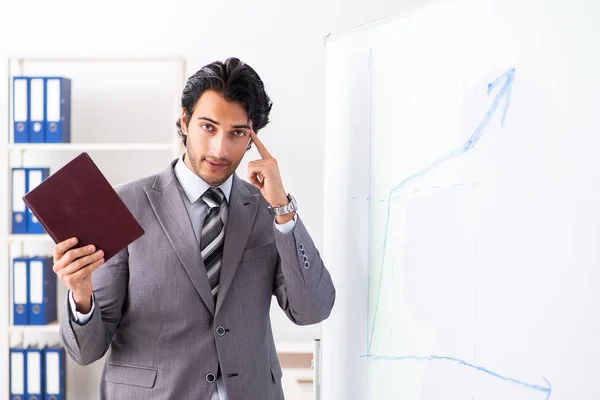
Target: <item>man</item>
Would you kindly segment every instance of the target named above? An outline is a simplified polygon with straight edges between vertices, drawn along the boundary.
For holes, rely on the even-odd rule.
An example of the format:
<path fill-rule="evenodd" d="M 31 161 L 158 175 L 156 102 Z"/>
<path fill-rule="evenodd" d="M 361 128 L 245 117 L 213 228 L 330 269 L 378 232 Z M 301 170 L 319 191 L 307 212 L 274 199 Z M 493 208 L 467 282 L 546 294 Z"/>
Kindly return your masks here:
<path fill-rule="evenodd" d="M 280 381 L 282 374 L 274 344 L 269 315 L 271 299 L 274 294 L 280 306 L 294 323 L 301 325 L 318 323 L 328 317 L 334 303 L 335 291 L 330 276 L 296 210 L 295 200 L 284 189 L 277 163 L 255 134 L 267 124 L 272 104 L 259 77 L 252 68 L 235 58 L 207 65 L 189 79 L 182 95 L 182 114 L 178 124 L 186 152 L 159 174 L 118 186 L 117 192 L 144 229 L 145 234 L 103 265 L 103 251 L 94 247 L 76 248 L 76 238 L 57 244 L 54 250 L 54 270 L 69 289 L 65 315 L 60 326 L 61 340 L 69 355 L 80 365 L 87 365 L 99 359 L 110 349 L 99 386 L 99 399 L 186 399 L 247 400 L 284 399 Z M 253 142 L 263 159 L 250 162 L 248 168 L 249 183 L 239 179 L 234 172 Z"/>

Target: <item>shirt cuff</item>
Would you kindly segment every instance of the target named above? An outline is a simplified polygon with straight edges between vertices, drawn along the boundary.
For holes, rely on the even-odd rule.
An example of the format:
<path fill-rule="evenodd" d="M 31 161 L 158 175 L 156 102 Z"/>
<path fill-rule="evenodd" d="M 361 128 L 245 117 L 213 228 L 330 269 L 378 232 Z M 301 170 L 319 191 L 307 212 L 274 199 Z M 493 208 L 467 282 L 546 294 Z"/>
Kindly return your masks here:
<path fill-rule="evenodd" d="M 291 234 L 293 231 L 296 225 L 297 219 L 297 212 L 294 216 L 293 220 L 291 220 L 283 224 L 278 224 L 275 219 L 274 224 L 276 225 L 275 226 L 280 233 L 285 234 Z"/>
<path fill-rule="evenodd" d="M 71 312 L 72 317 L 75 322 L 81 325 L 85 325 L 91 318 L 95 307 L 93 295 L 91 301 L 91 308 L 88 314 L 83 314 L 77 311 L 72 291 L 69 290 L 69 294 L 68 296 Z"/>

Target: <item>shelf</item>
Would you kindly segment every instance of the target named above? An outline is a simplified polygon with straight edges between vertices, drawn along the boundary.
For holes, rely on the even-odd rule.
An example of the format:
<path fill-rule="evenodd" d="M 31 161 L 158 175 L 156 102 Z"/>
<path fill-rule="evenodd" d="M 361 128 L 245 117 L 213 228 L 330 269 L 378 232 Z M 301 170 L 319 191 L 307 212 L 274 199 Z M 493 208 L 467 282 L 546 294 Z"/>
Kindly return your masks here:
<path fill-rule="evenodd" d="M 165 164 L 182 153 L 181 141 L 174 129 L 173 122 L 181 116 L 181 91 L 185 86 L 188 74 L 185 59 L 178 57 L 155 57 L 151 55 L 139 57 L 81 57 L 75 54 L 56 57 L 18 55 L 9 59 L 4 76 L 8 90 L 6 94 L 4 134 L 0 143 L 0 155 L 6 154 L 6 162 L 0 164 L 0 174 L 6 179 L 0 204 L 7 213 L 0 221 L 4 234 L 1 239 L 7 249 L 6 256 L 0 257 L 0 269 L 5 275 L 0 281 L 0 306 L 5 317 L 0 318 L 0 334 L 4 332 L 6 345 L 0 355 L 0 400 L 8 400 L 8 387 L 10 383 L 10 346 L 55 343 L 60 331 L 60 323 L 55 321 L 47 325 L 10 325 L 13 319 L 12 284 L 13 273 L 11 257 L 42 254 L 51 257 L 54 241 L 49 234 L 12 234 L 10 207 L 13 196 L 11 188 L 12 167 L 29 166 L 48 167 L 54 174 L 70 158 L 85 151 L 99 157 L 98 167 L 106 167 L 107 179 L 112 186 L 156 173 L 156 161 L 164 159 Z M 64 76 L 72 79 L 71 132 L 75 134 L 70 143 L 14 143 L 13 92 L 11 77 L 19 75 L 30 76 Z M 96 398 L 95 385 L 78 385 L 77 380 L 93 381 L 100 379 L 99 369 L 86 370 L 66 378 L 67 397 L 75 399 Z M 67 296 L 64 282 L 57 279 L 57 297 Z M 129 168 L 133 157 L 143 158 L 133 168 Z M 145 115 L 143 123 L 130 116 Z M 148 89 L 147 81 L 153 81 L 152 88 Z"/>
<path fill-rule="evenodd" d="M 107 63 L 114 62 L 147 62 L 151 63 L 162 62 L 175 62 L 182 63 L 183 67 L 186 59 L 179 55 L 161 56 L 147 55 L 149 56 L 132 57 L 128 56 L 126 57 L 118 55 L 103 57 L 82 57 L 74 53 L 72 56 L 43 56 L 31 57 L 24 55 L 14 55 L 9 57 L 9 61 L 21 63 L 24 62 L 77 62 L 81 63 L 88 62 L 94 63 L 99 62 Z"/>
<path fill-rule="evenodd" d="M 9 235 L 8 238 L 9 242 L 24 241 L 52 241 L 52 238 L 47 234 L 18 234 L 14 235 Z"/>
<path fill-rule="evenodd" d="M 56 321 L 52 323 L 47 325 L 42 325 L 38 326 L 34 325 L 12 325 L 8 327 L 8 332 L 11 333 L 57 333 L 59 330 L 59 323 L 60 322 Z"/>
<path fill-rule="evenodd" d="M 12 151 L 164 151 L 173 151 L 175 146 L 174 143 L 58 143 L 54 144 L 44 143 L 30 143 L 18 144 L 12 143 L 8 145 L 8 149 Z"/>
<path fill-rule="evenodd" d="M 314 349 L 314 341 L 306 340 L 302 340 L 300 341 L 276 341 L 275 343 L 276 351 L 279 353 L 313 353 Z"/>

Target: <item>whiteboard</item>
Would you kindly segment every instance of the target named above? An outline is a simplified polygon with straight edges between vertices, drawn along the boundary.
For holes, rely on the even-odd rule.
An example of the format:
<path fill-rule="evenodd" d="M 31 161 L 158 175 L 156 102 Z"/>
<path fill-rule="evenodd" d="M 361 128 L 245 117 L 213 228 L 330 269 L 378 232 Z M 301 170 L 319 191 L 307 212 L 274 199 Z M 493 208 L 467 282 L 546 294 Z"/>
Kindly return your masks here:
<path fill-rule="evenodd" d="M 323 326 L 323 361 L 322 394 L 324 399 L 481 400 L 565 400 L 600 399 L 600 201 L 600 27 L 600 3 L 594 1 L 490 0 L 435 1 L 386 19 L 329 37 L 326 46 L 327 68 L 327 115 L 325 199 L 326 209 L 324 257 L 339 292 L 333 313 Z"/>

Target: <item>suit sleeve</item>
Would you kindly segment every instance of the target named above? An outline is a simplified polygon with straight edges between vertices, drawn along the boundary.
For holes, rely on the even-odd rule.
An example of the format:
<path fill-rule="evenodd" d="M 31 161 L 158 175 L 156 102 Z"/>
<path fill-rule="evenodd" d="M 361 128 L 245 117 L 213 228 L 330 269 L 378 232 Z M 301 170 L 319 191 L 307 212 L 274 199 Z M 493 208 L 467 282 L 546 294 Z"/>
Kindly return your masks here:
<path fill-rule="evenodd" d="M 91 300 L 91 306 L 90 310 L 87 314 L 83 314 L 77 311 L 75 302 L 73 297 L 73 293 L 69 289 L 68 293 L 68 297 L 69 309 L 73 320 L 80 325 L 85 325 L 92 317 L 95 306 L 93 296 Z"/>
<path fill-rule="evenodd" d="M 129 277 L 128 266 L 128 252 L 126 248 L 113 257 L 105 264 L 92 273 L 93 299 L 95 306 L 90 319 L 82 326 L 74 320 L 67 297 L 65 304 L 65 314 L 61 321 L 59 333 L 61 342 L 72 359 L 79 365 L 88 365 L 102 358 L 108 350 L 117 327 L 121 320 L 123 307 L 126 297 Z"/>
<path fill-rule="evenodd" d="M 298 325 L 306 325 L 319 323 L 329 316 L 335 300 L 335 289 L 329 273 L 325 267 L 319 253 L 305 227 L 302 221 L 298 216 L 294 229 L 291 233 L 285 234 L 274 228 L 275 239 L 278 252 L 277 271 L 274 283 L 273 292 L 277 299 L 279 305 L 291 321 Z"/>

